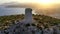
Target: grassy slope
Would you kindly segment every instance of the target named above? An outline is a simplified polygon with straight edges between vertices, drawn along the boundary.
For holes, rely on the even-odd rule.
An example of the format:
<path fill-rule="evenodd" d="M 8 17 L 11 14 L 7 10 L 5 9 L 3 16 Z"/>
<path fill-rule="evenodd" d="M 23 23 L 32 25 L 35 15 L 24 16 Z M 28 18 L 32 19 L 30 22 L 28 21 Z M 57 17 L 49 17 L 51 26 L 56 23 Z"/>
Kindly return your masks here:
<path fill-rule="evenodd" d="M 6 25 L 7 26 L 11 24 L 15 24 L 11 22 L 18 20 L 22 20 L 24 17 L 23 13 L 22 15 L 16 15 L 4 16 L 0 16 L 0 29 L 4 29 Z M 42 24 L 47 23 L 49 25 L 55 25 L 60 24 L 60 19 L 53 18 L 48 16 L 40 15 L 33 15 L 33 19 L 37 21 L 35 22 Z"/>

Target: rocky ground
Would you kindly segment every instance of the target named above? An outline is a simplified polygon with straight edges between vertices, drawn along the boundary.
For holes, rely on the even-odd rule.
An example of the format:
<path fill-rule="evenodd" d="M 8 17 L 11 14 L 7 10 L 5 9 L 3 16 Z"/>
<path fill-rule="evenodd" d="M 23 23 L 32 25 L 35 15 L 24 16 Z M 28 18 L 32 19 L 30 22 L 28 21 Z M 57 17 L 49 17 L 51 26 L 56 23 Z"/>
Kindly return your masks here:
<path fill-rule="evenodd" d="M 15 23 L 17 24 L 12 25 L 8 28 L 0 31 L 0 34 L 60 34 L 60 31 L 58 27 L 60 26 L 54 26 L 46 28 L 44 26 L 40 25 L 41 26 L 36 26 L 36 24 L 32 23 L 27 23 L 27 24 L 20 22 Z M 39 25 L 38 23 L 37 25 Z"/>
<path fill-rule="evenodd" d="M 14 22 L 13 20 L 10 22 L 8 23 L 11 25 L 8 26 L 4 25 L 5 28 L 4 28 L 0 30 L 0 34 L 60 34 L 60 24 L 59 19 L 51 18 L 52 17 L 42 16 L 39 15 L 37 16 L 38 15 L 34 16 L 34 21 L 31 23 L 26 23 L 25 25 L 25 22 L 21 22 L 20 20 L 16 20 L 18 19 L 20 18 L 16 18 L 16 19 Z M 6 22 L 5 24 L 7 24 Z M 8 22 L 8 21 L 7 20 L 7 22 Z M 13 24 L 10 24 L 11 23 Z"/>

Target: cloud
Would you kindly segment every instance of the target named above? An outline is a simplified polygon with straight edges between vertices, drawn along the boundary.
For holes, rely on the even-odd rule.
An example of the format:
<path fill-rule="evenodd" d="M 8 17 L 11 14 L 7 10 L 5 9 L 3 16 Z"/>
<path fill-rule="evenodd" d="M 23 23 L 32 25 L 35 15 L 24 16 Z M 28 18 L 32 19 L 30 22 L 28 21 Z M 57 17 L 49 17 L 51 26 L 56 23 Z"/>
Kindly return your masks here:
<path fill-rule="evenodd" d="M 33 8 L 35 11 L 35 13 L 40 14 L 41 14 L 54 17 L 60 18 L 59 13 L 60 15 L 60 4 L 55 4 L 50 7 L 51 8 L 43 9 L 40 4 L 36 3 L 6 3 L 8 4 L 4 4 L 4 6 L 10 8 L 8 7 L 15 8 Z"/>
<path fill-rule="evenodd" d="M 60 4 L 56 4 L 51 7 L 53 8 L 41 9 L 34 9 L 36 10 L 35 13 L 45 15 L 54 17 L 59 18 L 60 18 Z"/>

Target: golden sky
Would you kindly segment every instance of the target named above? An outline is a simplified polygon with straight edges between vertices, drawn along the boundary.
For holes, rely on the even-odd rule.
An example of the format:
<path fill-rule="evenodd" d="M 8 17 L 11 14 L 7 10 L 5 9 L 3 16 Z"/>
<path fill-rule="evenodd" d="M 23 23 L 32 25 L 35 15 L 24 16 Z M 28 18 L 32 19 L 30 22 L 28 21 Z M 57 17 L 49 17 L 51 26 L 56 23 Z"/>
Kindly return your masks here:
<path fill-rule="evenodd" d="M 36 9 L 36 13 L 40 13 L 41 15 L 41 13 L 47 15 L 53 14 L 57 14 L 60 15 L 60 0 L 0 0 L 0 4 L 10 2 L 14 2 L 23 3 L 24 7 L 28 6 L 29 7 L 32 5 L 33 6 L 32 4 L 30 3 L 36 3 L 38 4 L 34 5 L 35 7 L 36 5 L 38 8 L 42 8 L 40 9 Z M 29 3 L 31 4 L 27 4 L 27 2 L 28 3 Z M 19 7 L 21 5 L 20 3 Z M 26 4 L 26 5 L 25 6 L 25 3 L 26 3 Z M 45 9 L 47 10 L 42 10 Z M 39 5 L 38 7 L 37 5 Z"/>
<path fill-rule="evenodd" d="M 48 8 L 52 6 L 54 4 L 60 4 L 60 0 L 0 0 L 0 4 L 10 2 L 14 2 L 25 3 L 37 3 L 41 5 L 43 9 L 44 8 Z"/>
<path fill-rule="evenodd" d="M 44 3 L 60 3 L 60 0 L 0 0 L 0 3 L 11 2 L 15 1 L 18 2 L 26 3 L 27 2 L 33 2 Z"/>

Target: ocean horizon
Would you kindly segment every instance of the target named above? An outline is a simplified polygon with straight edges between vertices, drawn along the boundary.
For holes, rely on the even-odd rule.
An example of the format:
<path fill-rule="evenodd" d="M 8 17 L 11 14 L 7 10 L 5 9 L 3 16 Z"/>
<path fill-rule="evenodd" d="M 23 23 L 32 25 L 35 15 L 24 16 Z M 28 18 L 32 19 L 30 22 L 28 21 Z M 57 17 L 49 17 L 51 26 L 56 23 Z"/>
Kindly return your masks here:
<path fill-rule="evenodd" d="M 0 7 L 0 16 L 10 15 L 21 14 L 25 14 L 25 8 L 10 8 Z"/>

